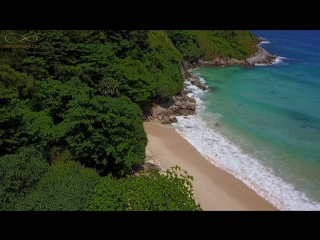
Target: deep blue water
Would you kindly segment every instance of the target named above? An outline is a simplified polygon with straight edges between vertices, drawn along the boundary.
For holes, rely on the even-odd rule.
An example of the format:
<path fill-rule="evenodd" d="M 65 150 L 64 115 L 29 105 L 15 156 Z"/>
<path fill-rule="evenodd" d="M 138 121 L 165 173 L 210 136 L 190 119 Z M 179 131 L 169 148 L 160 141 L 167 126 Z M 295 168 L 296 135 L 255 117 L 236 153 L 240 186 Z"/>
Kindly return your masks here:
<path fill-rule="evenodd" d="M 267 66 L 244 67 L 240 66 L 201 68 L 192 71 L 192 73 L 201 77 L 212 90 L 208 92 L 201 92 L 191 86 L 187 87 L 194 90 L 192 94 L 197 98 L 199 107 L 196 115 L 188 119 L 181 117 L 174 127 L 210 161 L 217 166 L 231 173 L 242 181 L 281 210 L 320 210 L 320 31 L 302 30 L 255 30 L 251 32 L 265 39 L 261 45 L 270 53 L 278 57 L 277 62 Z"/>

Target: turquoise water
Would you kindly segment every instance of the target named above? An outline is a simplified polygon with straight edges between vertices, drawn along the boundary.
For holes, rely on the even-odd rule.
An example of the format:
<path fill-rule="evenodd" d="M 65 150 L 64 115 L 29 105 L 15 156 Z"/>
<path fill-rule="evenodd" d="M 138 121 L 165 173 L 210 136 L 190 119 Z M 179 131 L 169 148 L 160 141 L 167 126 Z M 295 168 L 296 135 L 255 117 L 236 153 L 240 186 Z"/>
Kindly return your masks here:
<path fill-rule="evenodd" d="M 320 40 L 320 31 L 251 31 L 257 35 L 263 37 L 266 41 L 262 46 L 269 52 L 279 57 L 277 63 L 267 66 L 244 67 L 240 66 L 201 68 L 194 70 L 190 73 L 200 76 L 211 91 L 205 92 L 200 91 L 191 86 L 186 87 L 192 91 L 190 95 L 196 97 L 198 101 L 197 114 L 189 119 L 180 117 L 174 127 L 210 161 L 219 167 L 229 172 L 246 183 L 251 188 L 281 210 L 320 210 Z"/>

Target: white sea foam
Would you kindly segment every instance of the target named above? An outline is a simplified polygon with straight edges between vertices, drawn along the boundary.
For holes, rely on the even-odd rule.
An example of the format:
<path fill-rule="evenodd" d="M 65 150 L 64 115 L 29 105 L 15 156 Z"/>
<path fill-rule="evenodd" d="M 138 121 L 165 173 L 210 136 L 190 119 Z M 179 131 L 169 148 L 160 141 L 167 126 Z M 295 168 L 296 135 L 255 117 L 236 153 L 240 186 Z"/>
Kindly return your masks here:
<path fill-rule="evenodd" d="M 283 63 L 283 59 L 287 59 L 288 58 L 284 57 L 277 56 L 275 60 L 270 64 L 262 64 L 256 63 L 255 66 L 267 66 L 276 64 Z"/>
<path fill-rule="evenodd" d="M 188 92 L 188 96 L 196 99 L 197 104 L 199 108 L 205 108 L 205 106 L 200 98 L 205 91 L 204 91 L 200 89 L 196 86 L 192 84 L 188 81 L 186 81 L 184 82 L 185 86 L 185 90 L 189 91 Z M 205 80 L 203 78 L 200 78 L 199 80 L 204 86 Z"/>
<path fill-rule="evenodd" d="M 272 169 L 264 165 L 257 159 L 243 153 L 240 147 L 230 141 L 213 128 L 215 122 L 220 120 L 218 114 L 212 118 L 213 123 L 204 121 L 202 114 L 205 103 L 200 99 L 203 91 L 197 89 L 190 85 L 185 86 L 191 91 L 190 96 L 196 97 L 197 103 L 197 113 L 187 118 L 181 116 L 177 116 L 178 122 L 173 124 L 176 131 L 198 150 L 206 159 L 216 166 L 226 171 L 242 181 L 249 187 L 280 210 L 320 210 L 320 204 L 309 199 L 305 194 L 295 189 L 293 185 L 283 181 L 282 179 L 275 175 Z"/>
<path fill-rule="evenodd" d="M 283 59 L 287 59 L 284 57 L 277 56 L 275 60 L 270 64 L 260 64 L 258 63 L 254 65 L 259 66 L 266 66 L 271 65 L 278 64 L 283 62 Z M 262 38 L 263 40 L 257 45 L 267 44 L 271 43 L 270 42 Z"/>
<path fill-rule="evenodd" d="M 283 62 L 283 59 L 287 59 L 288 58 L 284 57 L 277 56 L 273 63 L 274 64 L 278 64 Z"/>
<path fill-rule="evenodd" d="M 270 42 L 266 40 L 262 40 L 264 41 L 261 41 L 258 45 L 266 44 L 270 43 Z"/>

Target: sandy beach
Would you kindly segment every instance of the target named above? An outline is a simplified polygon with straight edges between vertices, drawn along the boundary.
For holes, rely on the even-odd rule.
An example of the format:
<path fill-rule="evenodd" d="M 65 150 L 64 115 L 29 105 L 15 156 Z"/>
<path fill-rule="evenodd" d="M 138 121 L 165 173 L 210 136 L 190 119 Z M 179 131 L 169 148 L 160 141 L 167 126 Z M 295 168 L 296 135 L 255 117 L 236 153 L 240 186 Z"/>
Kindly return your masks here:
<path fill-rule="evenodd" d="M 148 139 L 147 150 L 151 152 L 154 157 L 159 161 L 162 168 L 166 169 L 171 167 L 177 165 L 187 171 L 189 175 L 194 176 L 193 186 L 194 192 L 197 200 L 203 210 L 212 211 L 274 211 L 278 210 L 271 204 L 261 197 L 241 181 L 230 174 L 216 167 L 208 161 L 186 140 L 177 133 L 172 127 L 162 126 L 153 122 L 144 122 L 144 126 Z"/>

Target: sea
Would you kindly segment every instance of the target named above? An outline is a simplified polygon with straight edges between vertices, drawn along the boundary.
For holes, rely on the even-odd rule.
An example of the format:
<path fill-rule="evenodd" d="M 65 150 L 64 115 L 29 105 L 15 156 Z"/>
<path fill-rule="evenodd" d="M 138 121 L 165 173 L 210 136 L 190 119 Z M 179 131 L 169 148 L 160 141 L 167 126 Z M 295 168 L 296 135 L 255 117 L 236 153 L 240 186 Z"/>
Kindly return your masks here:
<path fill-rule="evenodd" d="M 280 210 L 287 211 L 320 211 L 320 30 L 251 30 L 252 33 L 264 39 L 260 45 L 271 54 L 277 56 L 276 60 L 270 65 L 213 67 L 202 67 L 192 70 L 191 74 L 198 76 L 205 86 L 209 87 L 210 91 L 203 91 L 187 82 L 185 88 L 189 91 L 188 95 L 195 98 L 197 102 L 196 114 L 188 117 L 178 116 L 178 122 L 173 124 L 176 131 L 198 150 L 208 161 L 239 179 L 258 194 Z"/>

